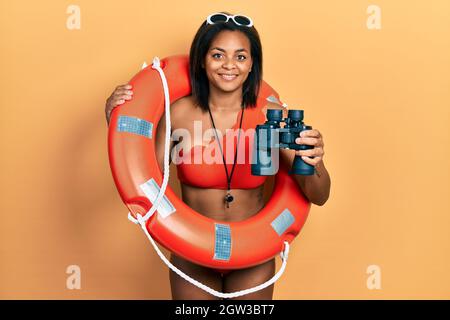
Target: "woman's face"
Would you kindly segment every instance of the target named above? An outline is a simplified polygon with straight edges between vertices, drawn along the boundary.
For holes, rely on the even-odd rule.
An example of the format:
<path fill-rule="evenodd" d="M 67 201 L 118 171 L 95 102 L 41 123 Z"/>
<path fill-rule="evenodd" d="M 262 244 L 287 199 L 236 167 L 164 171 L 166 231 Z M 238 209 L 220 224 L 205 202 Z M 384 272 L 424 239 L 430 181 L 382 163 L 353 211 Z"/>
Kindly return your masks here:
<path fill-rule="evenodd" d="M 205 58 L 205 68 L 207 76 L 211 85 L 223 92 L 232 92 L 236 90 L 242 90 L 243 84 L 247 78 L 252 66 L 250 43 L 246 35 L 238 31 L 230 31 L 226 30 L 219 33 L 212 42 Z"/>

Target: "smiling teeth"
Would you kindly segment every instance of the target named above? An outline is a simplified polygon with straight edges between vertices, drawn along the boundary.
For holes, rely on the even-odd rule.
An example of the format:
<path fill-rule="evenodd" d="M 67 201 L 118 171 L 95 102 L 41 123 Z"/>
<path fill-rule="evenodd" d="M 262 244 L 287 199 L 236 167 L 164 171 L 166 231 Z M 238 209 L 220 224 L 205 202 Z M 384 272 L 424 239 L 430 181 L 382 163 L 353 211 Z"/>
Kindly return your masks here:
<path fill-rule="evenodd" d="M 226 75 L 222 74 L 221 77 L 226 79 L 229 80 L 233 79 L 237 77 L 236 75 Z"/>

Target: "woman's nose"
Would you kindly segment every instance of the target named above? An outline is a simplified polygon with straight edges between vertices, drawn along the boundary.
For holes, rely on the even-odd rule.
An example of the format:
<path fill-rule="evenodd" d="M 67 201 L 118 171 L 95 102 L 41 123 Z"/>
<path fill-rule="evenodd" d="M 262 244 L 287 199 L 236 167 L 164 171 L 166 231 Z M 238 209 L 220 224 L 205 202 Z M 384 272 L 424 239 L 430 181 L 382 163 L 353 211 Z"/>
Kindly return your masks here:
<path fill-rule="evenodd" d="M 226 59 L 223 64 L 223 67 L 226 69 L 231 69 L 235 67 L 234 60 L 232 59 Z"/>

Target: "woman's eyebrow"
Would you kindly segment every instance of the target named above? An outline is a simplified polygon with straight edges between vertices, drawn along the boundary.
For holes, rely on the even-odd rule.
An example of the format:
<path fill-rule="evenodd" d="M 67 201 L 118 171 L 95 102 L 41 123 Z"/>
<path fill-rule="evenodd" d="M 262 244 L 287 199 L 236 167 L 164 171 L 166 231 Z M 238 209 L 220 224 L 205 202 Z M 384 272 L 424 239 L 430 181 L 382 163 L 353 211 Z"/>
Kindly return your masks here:
<path fill-rule="evenodd" d="M 223 49 L 218 47 L 213 47 L 215 48 L 211 48 L 211 51 L 215 49 L 216 50 L 223 52 L 225 52 L 227 51 Z M 247 50 L 243 48 L 235 50 L 235 52 L 245 52 L 243 51 L 247 52 Z"/>

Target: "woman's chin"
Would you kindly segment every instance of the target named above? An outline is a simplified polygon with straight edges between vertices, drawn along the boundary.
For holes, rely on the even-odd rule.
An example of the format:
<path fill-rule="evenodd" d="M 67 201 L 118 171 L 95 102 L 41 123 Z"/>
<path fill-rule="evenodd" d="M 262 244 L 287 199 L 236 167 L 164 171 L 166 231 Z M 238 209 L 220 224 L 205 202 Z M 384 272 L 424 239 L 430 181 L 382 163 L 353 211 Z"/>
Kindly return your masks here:
<path fill-rule="evenodd" d="M 230 83 L 226 84 L 216 84 L 216 86 L 215 86 L 218 90 L 222 92 L 226 92 L 229 93 L 234 92 L 237 90 L 242 90 L 242 85 L 238 85 Z"/>

